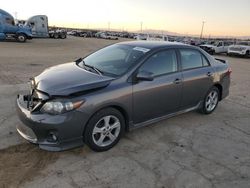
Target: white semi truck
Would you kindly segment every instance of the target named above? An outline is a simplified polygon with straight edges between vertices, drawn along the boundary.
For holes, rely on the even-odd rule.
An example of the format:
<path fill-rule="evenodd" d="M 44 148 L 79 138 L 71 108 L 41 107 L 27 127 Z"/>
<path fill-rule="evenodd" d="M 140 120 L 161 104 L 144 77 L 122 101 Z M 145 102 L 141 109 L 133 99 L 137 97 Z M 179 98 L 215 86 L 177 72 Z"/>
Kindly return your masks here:
<path fill-rule="evenodd" d="M 58 39 L 56 38 L 60 38 L 65 39 L 67 35 L 66 32 L 66 31 L 58 29 L 50 30 L 49 31 L 48 22 L 48 17 L 45 15 L 36 15 L 31 17 L 26 21 L 25 25 L 28 26 L 30 26 L 32 29 L 32 33 L 33 37 L 42 38 L 46 38 L 48 37 Z"/>

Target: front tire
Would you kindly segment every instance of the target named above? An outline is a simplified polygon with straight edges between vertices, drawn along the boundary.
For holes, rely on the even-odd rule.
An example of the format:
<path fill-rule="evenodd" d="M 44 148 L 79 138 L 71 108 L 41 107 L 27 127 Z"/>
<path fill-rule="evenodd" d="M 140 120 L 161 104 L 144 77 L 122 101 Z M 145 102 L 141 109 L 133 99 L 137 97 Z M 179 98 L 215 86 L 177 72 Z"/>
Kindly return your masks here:
<path fill-rule="evenodd" d="M 66 37 L 66 34 L 61 34 L 60 38 L 63 39 L 67 38 Z"/>
<path fill-rule="evenodd" d="M 58 33 L 54 33 L 54 39 L 58 39 L 59 38 L 59 34 Z"/>
<path fill-rule="evenodd" d="M 219 89 L 217 87 L 213 86 L 208 92 L 205 97 L 201 108 L 200 111 L 201 113 L 206 114 L 211 114 L 216 108 L 218 104 L 220 95 Z"/>
<path fill-rule="evenodd" d="M 17 41 L 20 42 L 25 42 L 27 39 L 26 35 L 21 33 L 17 35 Z"/>
<path fill-rule="evenodd" d="M 215 55 L 215 50 L 213 50 L 209 53 L 212 55 Z"/>
<path fill-rule="evenodd" d="M 84 134 L 84 139 L 86 144 L 93 150 L 99 152 L 106 151 L 110 149 L 118 143 L 125 130 L 125 121 L 123 115 L 117 110 L 113 108 L 107 108 L 101 110 L 95 114 L 93 116 L 88 123 Z"/>

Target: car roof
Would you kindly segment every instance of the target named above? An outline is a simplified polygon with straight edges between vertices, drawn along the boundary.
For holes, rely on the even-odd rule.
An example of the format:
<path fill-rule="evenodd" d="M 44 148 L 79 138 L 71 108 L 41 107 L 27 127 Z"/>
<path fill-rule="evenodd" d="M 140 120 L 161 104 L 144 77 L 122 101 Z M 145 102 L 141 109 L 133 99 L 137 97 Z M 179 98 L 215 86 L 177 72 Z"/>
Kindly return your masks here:
<path fill-rule="evenodd" d="M 153 49 L 165 47 L 177 47 L 175 46 L 182 47 L 188 47 L 188 46 L 192 47 L 189 45 L 177 42 L 158 41 L 125 41 L 127 42 L 122 42 L 117 44 L 131 45 L 130 46 L 146 48 L 151 49 Z"/>

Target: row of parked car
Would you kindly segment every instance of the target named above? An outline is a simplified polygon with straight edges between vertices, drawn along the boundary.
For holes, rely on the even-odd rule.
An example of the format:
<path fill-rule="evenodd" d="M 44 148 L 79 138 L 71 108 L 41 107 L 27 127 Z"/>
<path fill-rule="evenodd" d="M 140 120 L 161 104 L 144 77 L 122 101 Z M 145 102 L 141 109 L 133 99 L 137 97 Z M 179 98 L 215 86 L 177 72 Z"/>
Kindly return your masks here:
<path fill-rule="evenodd" d="M 68 31 L 67 34 L 70 35 L 78 37 L 90 38 L 94 37 L 95 38 L 99 38 L 113 40 L 118 40 L 118 37 L 125 38 L 134 38 L 135 34 L 130 33 L 126 32 L 117 32 L 101 31 L 90 31 L 74 30 L 70 30 L 72 31 Z"/>
<path fill-rule="evenodd" d="M 230 56 L 233 55 L 237 55 L 241 56 L 250 57 L 250 41 L 242 41 L 234 43 L 235 42 L 221 41 L 216 41 L 218 42 L 211 43 L 211 42 L 206 44 L 200 45 L 201 48 L 207 52 L 213 55 L 214 54 L 225 53 Z"/>
<path fill-rule="evenodd" d="M 237 42 L 227 41 L 209 40 L 209 41 L 197 39 L 197 40 L 189 38 L 183 37 L 177 37 L 164 35 L 148 34 L 140 34 L 124 32 L 111 32 L 105 31 L 107 32 L 101 31 L 87 31 L 73 30 L 66 33 L 69 35 L 81 37 L 92 37 L 113 40 L 118 40 L 118 37 L 135 39 L 138 40 L 149 40 L 160 41 L 179 42 L 192 45 L 198 46 L 210 54 L 214 55 L 215 54 L 225 53 L 228 55 L 238 55 L 248 57 L 250 56 L 250 41 L 243 41 Z"/>

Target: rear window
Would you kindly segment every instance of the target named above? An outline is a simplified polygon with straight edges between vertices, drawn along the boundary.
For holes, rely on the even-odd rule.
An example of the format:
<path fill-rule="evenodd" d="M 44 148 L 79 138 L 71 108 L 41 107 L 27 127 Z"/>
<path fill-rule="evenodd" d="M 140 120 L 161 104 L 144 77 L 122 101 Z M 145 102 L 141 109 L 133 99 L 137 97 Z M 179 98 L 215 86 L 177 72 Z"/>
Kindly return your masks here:
<path fill-rule="evenodd" d="M 180 52 L 182 65 L 182 69 L 184 70 L 196 68 L 203 67 L 203 60 L 201 55 L 200 52 L 199 52 L 195 50 L 185 49 L 181 49 Z M 204 63 L 206 63 L 205 61 Z"/>

